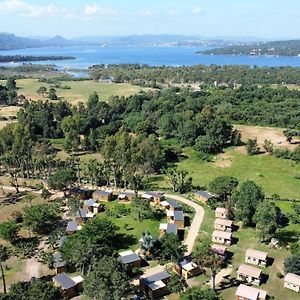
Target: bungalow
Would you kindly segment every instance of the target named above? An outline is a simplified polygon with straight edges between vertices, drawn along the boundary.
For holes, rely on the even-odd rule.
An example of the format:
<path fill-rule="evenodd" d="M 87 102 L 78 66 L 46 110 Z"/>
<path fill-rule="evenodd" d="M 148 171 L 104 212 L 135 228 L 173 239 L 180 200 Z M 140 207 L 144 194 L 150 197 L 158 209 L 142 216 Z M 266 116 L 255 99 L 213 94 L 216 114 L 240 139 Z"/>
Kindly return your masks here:
<path fill-rule="evenodd" d="M 178 210 L 173 211 L 169 210 L 171 211 L 167 211 L 167 218 L 169 223 L 177 224 L 179 230 L 180 229 L 184 229 L 184 215 L 182 211 L 176 211 Z"/>
<path fill-rule="evenodd" d="M 292 290 L 299 293 L 300 291 L 300 276 L 292 273 L 287 273 L 284 278 L 284 287 Z"/>
<path fill-rule="evenodd" d="M 60 253 L 56 253 L 53 255 L 54 259 L 54 267 L 56 271 L 56 274 L 61 274 L 59 273 L 67 272 L 67 264 L 62 260 L 61 255 Z"/>
<path fill-rule="evenodd" d="M 214 230 L 212 237 L 212 242 L 217 243 L 231 245 L 232 241 L 232 233 L 230 232 Z"/>
<path fill-rule="evenodd" d="M 181 266 L 182 268 L 182 276 L 186 279 L 191 278 L 191 277 L 199 275 L 201 272 L 201 270 L 199 266 L 193 262 L 189 262 Z"/>
<path fill-rule="evenodd" d="M 261 281 L 262 273 L 261 269 L 255 267 L 249 266 L 245 264 L 241 264 L 237 272 L 237 279 L 248 283 L 251 284 L 260 285 Z"/>
<path fill-rule="evenodd" d="M 92 198 L 96 200 L 108 202 L 112 200 L 113 196 L 113 195 L 112 191 L 98 190 L 96 190 L 93 194 Z"/>
<path fill-rule="evenodd" d="M 178 204 L 175 200 L 167 200 L 163 201 L 159 204 L 161 205 L 168 210 L 175 211 L 175 210 L 180 211 L 182 211 L 182 206 Z"/>
<path fill-rule="evenodd" d="M 236 296 L 236 300 L 263 300 L 267 299 L 267 292 L 263 290 L 255 288 L 242 284 L 240 284 L 235 294 Z"/>
<path fill-rule="evenodd" d="M 145 295 L 147 297 L 151 299 L 160 298 L 168 294 L 169 292 L 168 286 L 167 286 L 170 281 L 171 275 L 166 271 L 162 271 L 148 276 L 143 274 L 140 278 L 140 289 Z"/>
<path fill-rule="evenodd" d="M 201 191 L 196 191 L 194 195 L 195 199 L 200 201 L 201 202 L 205 204 L 211 199 L 215 198 L 216 196 L 206 191 L 205 191 L 199 190 Z"/>
<path fill-rule="evenodd" d="M 233 221 L 230 220 L 217 218 L 218 219 L 215 219 L 214 225 L 214 229 L 223 231 L 227 231 L 231 232 L 232 230 Z"/>
<path fill-rule="evenodd" d="M 142 198 L 147 199 L 151 201 L 156 205 L 160 205 L 161 201 L 164 201 L 165 197 L 163 193 L 155 192 L 147 192 L 142 195 Z"/>
<path fill-rule="evenodd" d="M 211 249 L 213 253 L 217 254 L 220 258 L 225 259 L 226 259 L 227 255 L 227 247 L 223 245 L 212 244 Z"/>
<path fill-rule="evenodd" d="M 251 264 L 257 265 L 258 266 L 265 267 L 267 264 L 268 257 L 268 253 L 252 249 L 247 249 L 245 256 L 245 262 Z"/>
<path fill-rule="evenodd" d="M 119 194 L 118 199 L 124 201 L 131 202 L 133 200 L 137 197 L 137 194 L 133 192 L 123 192 Z"/>
<path fill-rule="evenodd" d="M 88 211 L 92 213 L 96 214 L 103 210 L 103 205 L 100 205 L 102 204 L 96 202 L 96 200 L 91 198 L 91 199 L 85 201 L 83 205 L 83 208 Z"/>
<path fill-rule="evenodd" d="M 75 221 L 69 221 L 66 228 L 66 233 L 68 234 L 72 234 L 76 232 L 81 229 L 81 225 L 80 225 Z"/>
<path fill-rule="evenodd" d="M 165 235 L 166 234 L 173 234 L 177 235 L 178 231 L 178 227 L 177 224 L 171 223 L 161 223 L 159 227 L 160 235 L 161 236 Z"/>
<path fill-rule="evenodd" d="M 119 260 L 125 265 L 127 270 L 130 271 L 134 268 L 140 268 L 141 266 L 142 261 L 140 257 L 134 252 L 131 250 L 127 250 L 129 251 L 124 251 L 119 253 Z"/>
<path fill-rule="evenodd" d="M 215 218 L 227 219 L 228 217 L 228 209 L 221 207 L 217 207 L 215 211 Z"/>
<path fill-rule="evenodd" d="M 89 198 L 90 196 L 91 198 L 92 192 L 92 191 L 88 189 L 77 187 L 70 189 L 69 194 L 72 196 L 81 200 L 85 200 Z"/>
<path fill-rule="evenodd" d="M 69 277 L 66 273 L 61 273 L 57 275 L 52 278 L 54 286 L 60 288 L 62 291 L 65 297 L 69 299 L 78 295 L 82 290 L 82 285 L 83 279 L 81 276 L 77 276 L 73 278 Z"/>

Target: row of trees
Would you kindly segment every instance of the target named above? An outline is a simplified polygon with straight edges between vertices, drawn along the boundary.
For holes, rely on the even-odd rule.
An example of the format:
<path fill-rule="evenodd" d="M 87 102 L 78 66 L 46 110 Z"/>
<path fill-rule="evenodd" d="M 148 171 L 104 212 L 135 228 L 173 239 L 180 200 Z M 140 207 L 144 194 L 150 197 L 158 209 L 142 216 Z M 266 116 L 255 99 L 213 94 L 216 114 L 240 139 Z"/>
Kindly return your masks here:
<path fill-rule="evenodd" d="M 17 97 L 16 86 L 16 82 L 14 78 L 10 77 L 11 78 L 8 78 L 5 85 L 1 85 L 0 83 L 0 105 L 15 105 L 16 103 Z"/>

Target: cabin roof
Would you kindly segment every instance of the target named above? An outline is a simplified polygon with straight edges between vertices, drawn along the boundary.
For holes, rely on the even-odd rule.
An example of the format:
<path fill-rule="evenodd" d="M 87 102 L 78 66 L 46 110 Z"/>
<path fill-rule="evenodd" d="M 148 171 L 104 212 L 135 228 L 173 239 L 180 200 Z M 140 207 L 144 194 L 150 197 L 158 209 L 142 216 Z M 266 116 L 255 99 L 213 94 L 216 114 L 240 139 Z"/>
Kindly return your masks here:
<path fill-rule="evenodd" d="M 292 273 L 287 273 L 284 278 L 284 281 L 289 282 L 296 285 L 300 286 L 300 276 Z"/>
<path fill-rule="evenodd" d="M 127 264 L 135 262 L 140 260 L 140 258 L 136 253 L 131 250 L 127 250 L 129 251 L 124 251 L 119 253 L 119 259 L 123 264 Z"/>
<path fill-rule="evenodd" d="M 200 191 L 196 191 L 195 194 L 207 199 L 209 199 L 214 197 L 216 196 L 212 194 L 207 191 L 201 190 Z"/>
<path fill-rule="evenodd" d="M 234 221 L 225 219 L 217 218 L 214 223 L 218 225 L 226 226 L 227 227 L 231 227 L 233 223 L 233 222 Z"/>
<path fill-rule="evenodd" d="M 160 230 L 166 230 L 166 233 L 169 234 L 177 234 L 178 227 L 177 224 L 169 223 L 161 223 L 159 227 Z"/>
<path fill-rule="evenodd" d="M 248 257 L 253 257 L 257 259 L 265 261 L 267 259 L 268 253 L 261 251 L 260 251 L 253 249 L 249 249 L 251 248 L 247 249 L 245 256 Z"/>
<path fill-rule="evenodd" d="M 108 196 L 112 194 L 112 191 L 101 190 L 97 190 L 93 193 L 96 195 L 101 196 Z"/>
<path fill-rule="evenodd" d="M 256 278 L 260 278 L 261 274 L 261 269 L 251 266 L 245 264 L 241 264 L 237 272 L 239 273 L 237 274 L 241 274 L 249 276 Z"/>
<path fill-rule="evenodd" d="M 63 290 L 67 290 L 75 286 L 76 286 L 76 282 L 65 273 L 63 272 L 53 277 L 53 279 Z"/>
<path fill-rule="evenodd" d="M 230 232 L 215 230 L 213 232 L 213 237 L 220 237 L 225 239 L 229 239 L 228 240 L 232 238 L 232 233 Z"/>
<path fill-rule="evenodd" d="M 225 208 L 221 207 L 217 207 L 215 211 L 217 213 L 227 214 L 228 212 L 229 211 Z"/>
<path fill-rule="evenodd" d="M 243 298 L 251 300 L 266 299 L 267 293 L 266 291 L 248 286 L 243 284 L 240 284 L 235 294 L 236 296 L 243 297 Z"/>

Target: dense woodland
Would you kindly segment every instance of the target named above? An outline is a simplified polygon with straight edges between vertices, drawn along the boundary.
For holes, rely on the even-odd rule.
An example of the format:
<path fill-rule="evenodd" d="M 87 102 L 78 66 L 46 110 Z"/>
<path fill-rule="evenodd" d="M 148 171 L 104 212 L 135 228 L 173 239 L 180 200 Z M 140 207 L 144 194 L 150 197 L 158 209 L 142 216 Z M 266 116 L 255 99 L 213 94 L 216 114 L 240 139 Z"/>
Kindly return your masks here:
<path fill-rule="evenodd" d="M 10 56 L 6 55 L 7 56 L 0 55 L 0 61 L 1 63 L 6 62 L 25 62 L 38 61 L 57 60 L 64 60 L 75 59 L 74 57 L 68 56 L 32 56 L 14 55 Z"/>
<path fill-rule="evenodd" d="M 291 84 L 300 84 L 300 75 L 299 68 L 295 67 L 257 67 L 232 65 L 224 66 L 213 65 L 207 66 L 203 65 L 175 67 L 165 66 L 155 66 L 132 64 L 125 64 L 121 65 L 96 65 L 90 68 L 91 77 L 96 80 L 111 80 L 114 82 L 129 82 L 135 84 L 156 87 L 160 87 L 163 83 L 164 85 L 173 84 L 191 84 L 195 83 L 199 85 L 208 84 L 213 84 L 216 80 L 219 84 L 223 83 L 232 86 L 235 84 L 259 84 L 280 84 L 284 83 Z"/>

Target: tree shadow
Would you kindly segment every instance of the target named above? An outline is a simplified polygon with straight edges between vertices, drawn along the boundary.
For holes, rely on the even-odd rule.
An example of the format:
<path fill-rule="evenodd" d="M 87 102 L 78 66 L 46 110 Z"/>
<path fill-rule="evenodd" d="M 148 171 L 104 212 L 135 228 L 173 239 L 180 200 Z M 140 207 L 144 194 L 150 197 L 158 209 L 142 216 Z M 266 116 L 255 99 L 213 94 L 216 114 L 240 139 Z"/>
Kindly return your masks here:
<path fill-rule="evenodd" d="M 232 237 L 232 244 L 230 245 L 236 245 L 238 243 L 239 239 L 240 238 L 234 237 Z"/>
<path fill-rule="evenodd" d="M 295 231 L 291 231 L 283 230 L 281 231 L 280 231 L 275 234 L 275 238 L 279 240 L 279 242 L 285 245 L 290 244 L 288 243 L 296 242 L 298 241 L 300 236 L 299 232 Z"/>
<path fill-rule="evenodd" d="M 183 241 L 184 240 L 184 236 L 185 230 L 184 229 L 182 230 L 178 230 L 178 237 L 180 241 Z"/>
<path fill-rule="evenodd" d="M 218 289 L 217 287 L 217 291 L 221 291 L 229 288 L 236 287 L 240 285 L 240 281 L 235 278 L 230 276 L 231 275 L 226 275 L 228 276 L 223 277 L 223 281 L 220 283 Z"/>
<path fill-rule="evenodd" d="M 184 219 L 184 226 L 187 227 L 191 225 L 190 217 L 189 216 L 185 216 Z"/>
<path fill-rule="evenodd" d="M 261 276 L 261 284 L 265 284 L 268 280 L 269 279 L 269 275 L 268 274 L 264 274 L 264 272 Z"/>
<path fill-rule="evenodd" d="M 115 238 L 113 244 L 115 245 L 113 245 L 116 249 L 117 250 L 125 249 L 128 248 L 133 245 L 137 243 L 137 238 L 132 235 L 128 235 L 123 233 L 118 233 Z"/>
<path fill-rule="evenodd" d="M 274 258 L 270 257 L 267 258 L 266 266 L 272 266 L 274 262 Z"/>

